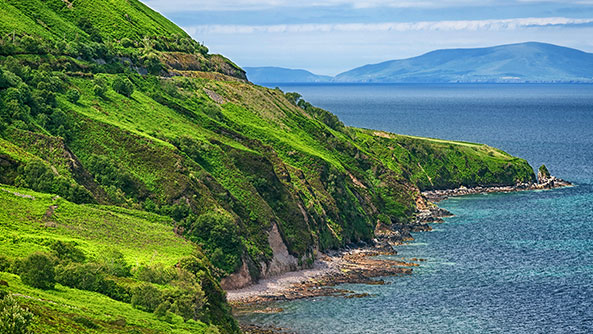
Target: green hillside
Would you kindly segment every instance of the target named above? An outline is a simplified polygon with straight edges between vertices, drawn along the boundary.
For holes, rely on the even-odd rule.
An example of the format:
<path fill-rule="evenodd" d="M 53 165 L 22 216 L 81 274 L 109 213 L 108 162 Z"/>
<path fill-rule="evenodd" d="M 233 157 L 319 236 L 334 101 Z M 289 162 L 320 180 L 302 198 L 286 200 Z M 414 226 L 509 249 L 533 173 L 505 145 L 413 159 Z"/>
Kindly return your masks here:
<path fill-rule="evenodd" d="M 309 266 L 319 252 L 353 243 L 373 240 L 376 222 L 396 226 L 409 223 L 415 214 L 420 190 L 461 186 L 510 184 L 534 181 L 534 172 L 527 162 L 483 145 L 402 136 L 344 126 L 333 114 L 310 105 L 296 94 L 259 87 L 246 81 L 244 71 L 222 56 L 208 54 L 207 48 L 192 40 L 179 28 L 136 0 L 120 1 L 0 0 L 0 204 L 0 276 L 17 302 L 29 308 L 34 315 L 31 327 L 34 332 L 234 333 L 239 331 L 229 312 L 221 285 L 227 288 L 247 284 L 265 276 Z M 29 279 L 42 268 L 55 271 L 55 288 L 34 287 L 36 280 Z M 293 260 L 281 262 L 275 238 L 279 238 Z"/>

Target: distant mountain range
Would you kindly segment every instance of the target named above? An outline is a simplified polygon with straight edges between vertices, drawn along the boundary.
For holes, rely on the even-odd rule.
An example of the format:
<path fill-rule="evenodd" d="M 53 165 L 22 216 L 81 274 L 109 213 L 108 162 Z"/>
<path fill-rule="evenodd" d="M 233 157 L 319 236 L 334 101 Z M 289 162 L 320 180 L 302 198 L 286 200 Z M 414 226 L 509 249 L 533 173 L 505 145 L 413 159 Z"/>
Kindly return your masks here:
<path fill-rule="evenodd" d="M 317 75 L 305 70 L 297 69 L 292 69 L 277 67 L 245 67 L 244 69 L 248 74 L 248 79 L 255 83 L 312 83 L 331 82 L 334 78 L 330 76 Z"/>
<path fill-rule="evenodd" d="M 529 42 L 525 43 L 505 45 L 484 48 L 436 50 L 417 57 L 362 66 L 340 74 L 334 77 L 321 76 L 302 70 L 255 68 L 245 68 L 248 78 L 255 83 L 324 82 L 353 83 L 426 83 L 517 82 L 521 83 L 532 82 L 593 82 L 593 54 L 570 48 L 544 43 Z"/>

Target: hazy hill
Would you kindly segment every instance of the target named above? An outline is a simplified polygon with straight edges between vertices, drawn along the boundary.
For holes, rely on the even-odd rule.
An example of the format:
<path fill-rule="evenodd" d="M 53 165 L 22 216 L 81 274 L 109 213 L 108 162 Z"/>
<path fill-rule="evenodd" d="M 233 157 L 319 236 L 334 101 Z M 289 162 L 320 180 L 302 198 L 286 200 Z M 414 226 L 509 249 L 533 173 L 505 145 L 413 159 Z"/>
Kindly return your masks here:
<path fill-rule="evenodd" d="M 574 49 L 543 43 L 528 42 L 524 43 L 472 49 L 450 49 L 433 51 L 417 57 L 407 59 L 387 61 L 378 64 L 366 65 L 340 74 L 335 77 L 334 82 L 379 82 L 383 83 L 412 82 L 593 82 L 593 54 L 584 52 Z"/>
<path fill-rule="evenodd" d="M 308 71 L 299 69 L 292 69 L 276 67 L 244 67 L 244 69 L 247 73 L 247 78 L 252 82 L 257 84 L 272 83 L 315 83 L 330 82 L 333 78 L 329 76 L 317 75 Z"/>

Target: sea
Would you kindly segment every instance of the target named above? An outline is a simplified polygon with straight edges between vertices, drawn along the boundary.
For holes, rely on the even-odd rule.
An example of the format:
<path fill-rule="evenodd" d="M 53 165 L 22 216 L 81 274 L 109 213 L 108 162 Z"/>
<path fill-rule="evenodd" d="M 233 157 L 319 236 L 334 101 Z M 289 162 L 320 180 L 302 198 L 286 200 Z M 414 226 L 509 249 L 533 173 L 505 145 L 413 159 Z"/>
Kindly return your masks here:
<path fill-rule="evenodd" d="M 525 159 L 535 168 L 544 163 L 553 175 L 574 182 L 574 187 L 553 190 L 500 194 L 475 195 L 448 199 L 438 204 L 456 215 L 432 226 L 433 231 L 414 233 L 414 241 L 398 247 L 396 258 L 426 258 L 410 275 L 386 278 L 387 285 L 346 285 L 342 288 L 371 295 L 365 298 L 322 297 L 277 304 L 285 311 L 279 313 L 244 315 L 240 321 L 291 329 L 300 334 L 451 333 L 593 333 L 593 85 L 560 84 L 422 84 L 276 85 L 286 92 L 299 92 L 308 102 L 335 113 L 346 125 L 377 129 L 403 134 L 484 143 Z"/>

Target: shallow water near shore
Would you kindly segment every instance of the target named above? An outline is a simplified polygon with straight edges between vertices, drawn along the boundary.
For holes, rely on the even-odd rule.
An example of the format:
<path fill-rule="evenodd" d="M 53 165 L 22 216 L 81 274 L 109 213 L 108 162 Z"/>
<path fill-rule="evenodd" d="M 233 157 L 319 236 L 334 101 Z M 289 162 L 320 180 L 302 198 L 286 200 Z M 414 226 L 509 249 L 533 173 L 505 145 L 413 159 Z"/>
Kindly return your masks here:
<path fill-rule="evenodd" d="M 434 231 L 414 234 L 415 242 L 399 247 L 397 258 L 424 258 L 412 275 L 387 278 L 389 284 L 380 286 L 348 285 L 343 288 L 369 293 L 371 297 L 356 299 L 325 297 L 278 304 L 285 312 L 270 314 L 252 314 L 241 317 L 242 321 L 293 329 L 302 334 L 368 333 L 593 333 L 593 85 L 344 85 L 336 86 L 309 86 L 282 86 L 283 91 L 299 91 L 309 102 L 333 111 L 348 125 L 382 129 L 398 133 L 486 143 L 526 159 L 535 167 L 544 162 L 553 174 L 575 183 L 575 187 L 546 191 L 477 195 L 448 199 L 438 205 L 456 214 L 443 224 L 433 224 Z"/>

